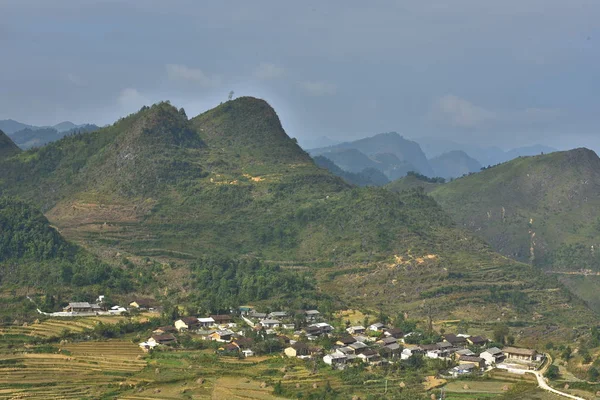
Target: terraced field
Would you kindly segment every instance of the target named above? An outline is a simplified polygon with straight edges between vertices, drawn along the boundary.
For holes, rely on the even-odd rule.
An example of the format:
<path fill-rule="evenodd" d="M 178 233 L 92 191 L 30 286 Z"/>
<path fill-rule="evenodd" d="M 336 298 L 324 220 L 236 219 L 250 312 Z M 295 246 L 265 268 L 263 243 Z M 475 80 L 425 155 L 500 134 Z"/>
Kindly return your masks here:
<path fill-rule="evenodd" d="M 13 355 L 0 361 L 0 399 L 21 399 L 34 398 L 57 399 L 68 399 L 97 398 L 111 388 L 128 387 L 139 382 L 132 376 L 146 367 L 146 362 L 138 357 L 143 353 L 136 345 L 130 342 L 114 340 L 116 341 L 75 343 L 61 346 L 61 350 L 65 350 L 65 354 L 37 354 L 25 353 Z"/>
<path fill-rule="evenodd" d="M 55 319 L 49 319 L 38 323 L 34 323 L 21 326 L 15 325 L 0 327 L 0 335 L 23 335 L 39 337 L 44 339 L 55 338 L 61 336 L 63 332 L 82 332 L 87 329 L 91 329 L 100 322 L 107 324 L 113 324 L 124 319 L 122 317 L 112 316 L 90 317 L 74 319 L 75 318 Z"/>

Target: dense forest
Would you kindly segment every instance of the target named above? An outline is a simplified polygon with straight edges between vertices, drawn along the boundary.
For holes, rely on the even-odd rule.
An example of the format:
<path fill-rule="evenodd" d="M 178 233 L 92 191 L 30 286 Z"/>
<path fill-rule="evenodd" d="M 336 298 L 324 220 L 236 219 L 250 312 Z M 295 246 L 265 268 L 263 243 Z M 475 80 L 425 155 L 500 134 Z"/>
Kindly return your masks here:
<path fill-rule="evenodd" d="M 275 301 L 280 300 L 285 302 L 289 308 L 293 302 L 300 308 L 314 306 L 318 300 L 325 297 L 316 294 L 316 282 L 312 276 L 284 269 L 276 265 L 269 265 L 254 258 L 234 259 L 228 258 L 206 257 L 198 260 L 191 265 L 191 278 L 193 294 L 190 300 L 202 310 L 209 312 L 225 311 L 246 303 L 266 300 Z"/>
<path fill-rule="evenodd" d="M 123 291 L 131 289 L 131 280 L 122 270 L 103 263 L 82 249 L 65 241 L 61 236 L 49 223 L 42 213 L 25 202 L 8 198 L 0 198 L 0 277 L 0 284 L 23 284 L 34 287 L 55 288 L 72 285 L 77 286 L 100 285 Z"/>

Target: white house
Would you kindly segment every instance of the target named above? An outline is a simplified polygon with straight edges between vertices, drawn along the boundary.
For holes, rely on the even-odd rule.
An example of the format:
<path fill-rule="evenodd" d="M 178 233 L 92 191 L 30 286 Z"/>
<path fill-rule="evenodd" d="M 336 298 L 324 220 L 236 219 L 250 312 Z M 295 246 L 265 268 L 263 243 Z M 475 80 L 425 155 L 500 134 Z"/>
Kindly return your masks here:
<path fill-rule="evenodd" d="M 368 329 L 371 331 L 376 331 L 374 332 L 382 331 L 385 327 L 386 326 L 382 323 L 378 322 L 378 323 L 371 324 Z"/>
<path fill-rule="evenodd" d="M 198 321 L 201 327 L 211 327 L 215 325 L 215 321 L 212 317 L 209 317 L 205 318 L 198 318 Z"/>
<path fill-rule="evenodd" d="M 366 331 L 365 327 L 358 325 L 360 326 L 352 326 L 346 329 L 346 331 L 352 335 L 361 334 L 365 332 Z"/>
<path fill-rule="evenodd" d="M 335 352 L 336 353 L 327 354 L 327 355 L 323 357 L 323 361 L 327 364 L 332 366 L 340 364 L 345 364 L 347 360 L 347 356 L 343 354 Z"/>
<path fill-rule="evenodd" d="M 276 328 L 280 326 L 281 325 L 281 321 L 274 319 L 263 319 L 265 320 L 261 320 L 260 323 L 264 328 L 269 329 Z"/>
<path fill-rule="evenodd" d="M 495 347 L 488 349 L 481 353 L 480 357 L 484 359 L 487 365 L 490 365 L 502 362 L 506 358 L 504 353 L 499 349 Z"/>

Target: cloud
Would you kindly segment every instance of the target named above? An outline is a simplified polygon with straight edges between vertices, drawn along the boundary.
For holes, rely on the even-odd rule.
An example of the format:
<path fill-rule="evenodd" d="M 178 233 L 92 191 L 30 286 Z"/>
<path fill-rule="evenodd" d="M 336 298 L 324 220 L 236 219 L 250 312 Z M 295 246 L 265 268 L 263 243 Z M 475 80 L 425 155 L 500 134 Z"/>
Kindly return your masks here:
<path fill-rule="evenodd" d="M 132 112 L 136 111 L 145 105 L 150 105 L 150 100 L 139 92 L 137 89 L 131 88 L 126 88 L 121 91 L 118 97 L 118 103 L 125 112 Z"/>
<path fill-rule="evenodd" d="M 210 77 L 201 70 L 196 68 L 191 68 L 185 65 L 175 64 L 167 64 L 166 67 L 168 78 L 175 81 L 183 81 L 192 82 L 198 85 L 206 88 L 218 86 L 220 83 L 220 77 L 216 76 Z"/>
<path fill-rule="evenodd" d="M 437 119 L 443 122 L 448 123 L 456 127 L 467 128 L 472 128 L 477 127 L 492 120 L 496 119 L 496 114 L 493 112 L 454 95 L 446 95 L 437 99 L 433 107 L 433 116 Z"/>
<path fill-rule="evenodd" d="M 327 82 L 308 81 L 304 81 L 299 83 L 300 87 L 302 91 L 311 96 L 328 96 L 336 94 L 337 89 L 335 85 Z"/>
<path fill-rule="evenodd" d="M 285 75 L 285 68 L 269 63 L 262 63 L 254 70 L 254 76 L 259 79 L 264 80 L 276 79 L 280 78 Z"/>

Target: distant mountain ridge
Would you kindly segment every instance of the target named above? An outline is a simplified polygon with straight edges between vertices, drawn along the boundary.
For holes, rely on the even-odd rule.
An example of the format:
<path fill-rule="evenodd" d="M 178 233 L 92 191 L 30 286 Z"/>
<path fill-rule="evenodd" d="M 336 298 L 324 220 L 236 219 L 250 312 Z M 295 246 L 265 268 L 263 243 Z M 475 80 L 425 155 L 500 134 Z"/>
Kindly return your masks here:
<path fill-rule="evenodd" d="M 26 124 L 10 119 L 7 120 L 0 120 L 0 130 L 4 131 L 21 149 L 28 149 L 32 147 L 42 146 L 50 142 L 58 140 L 63 137 L 70 134 L 82 132 L 91 132 L 100 128 L 93 124 L 82 124 L 78 125 L 66 120 L 53 126 L 37 126 Z"/>
<path fill-rule="evenodd" d="M 410 170 L 414 170 L 428 176 L 433 176 L 433 171 L 418 143 L 406 139 L 397 133 L 391 132 L 353 141 L 316 149 L 307 150 L 312 156 L 323 155 L 337 163 L 342 169 L 357 172 L 367 167 L 379 168 L 391 181 L 403 176 Z M 353 162 L 348 151 L 353 151 L 355 160 L 359 163 L 359 167 L 352 167 Z M 371 165 L 365 165 L 365 157 L 375 162 Z M 342 162 L 339 158 L 340 155 L 346 156 L 346 160 Z M 340 161 L 343 165 L 338 164 Z"/>
<path fill-rule="evenodd" d="M 450 140 L 442 138 L 426 137 L 415 139 L 420 145 L 429 159 L 432 159 L 446 153 L 454 151 L 462 151 L 478 161 L 481 165 L 485 166 L 494 165 L 508 161 L 520 156 L 530 156 L 551 153 L 559 150 L 552 147 L 540 144 L 527 146 L 516 147 L 509 150 L 504 150 L 498 147 L 488 147 L 465 143 L 460 143 Z"/>
<path fill-rule="evenodd" d="M 431 166 L 436 176 L 442 177 L 448 180 L 452 178 L 458 177 L 472 173 L 479 172 L 483 166 L 476 160 L 463 151 L 455 150 L 440 155 L 429 160 Z"/>
<path fill-rule="evenodd" d="M 48 143 L 61 139 L 62 137 L 77 133 L 84 133 L 96 131 L 100 128 L 95 125 L 80 125 L 65 131 L 60 131 L 55 128 L 45 128 L 41 127 L 35 129 L 27 128 L 17 131 L 10 135 L 14 142 L 22 149 L 26 150 L 33 147 L 37 147 L 45 145 Z M 64 127 L 68 125 L 63 125 Z"/>

